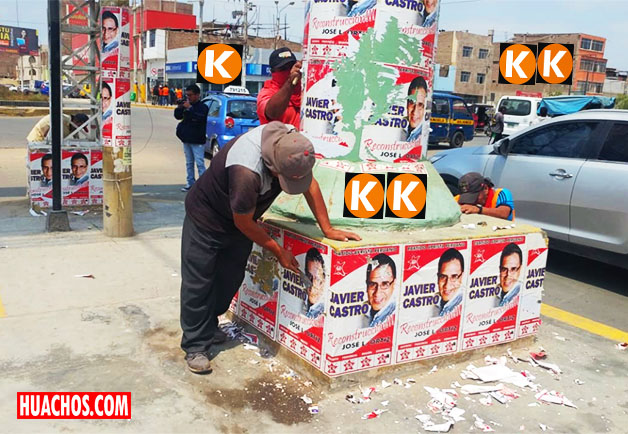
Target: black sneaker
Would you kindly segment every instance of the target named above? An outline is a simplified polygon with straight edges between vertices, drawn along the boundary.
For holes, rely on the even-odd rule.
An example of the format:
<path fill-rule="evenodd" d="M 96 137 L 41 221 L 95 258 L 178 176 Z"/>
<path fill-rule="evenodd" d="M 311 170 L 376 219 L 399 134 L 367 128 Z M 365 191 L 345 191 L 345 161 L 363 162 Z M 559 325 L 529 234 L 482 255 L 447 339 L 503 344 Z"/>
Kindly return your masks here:
<path fill-rule="evenodd" d="M 186 187 L 182 187 L 181 190 L 183 192 L 188 192 L 191 188 L 191 186 L 184 186 Z"/>

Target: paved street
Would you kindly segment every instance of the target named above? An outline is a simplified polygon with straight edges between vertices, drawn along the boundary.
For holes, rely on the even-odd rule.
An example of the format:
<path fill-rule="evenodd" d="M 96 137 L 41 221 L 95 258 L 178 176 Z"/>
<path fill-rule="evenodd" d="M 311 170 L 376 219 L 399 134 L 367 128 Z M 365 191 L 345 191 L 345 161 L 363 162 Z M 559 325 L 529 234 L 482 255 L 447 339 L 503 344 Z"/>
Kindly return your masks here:
<path fill-rule="evenodd" d="M 397 385 L 381 390 L 380 381 L 366 381 L 362 386 L 377 386 L 371 402 L 353 405 L 345 400 L 346 393 L 359 394 L 358 384 L 330 390 L 286 374 L 291 370 L 283 360 L 269 368 L 273 359 L 265 358 L 233 341 L 212 351 L 214 374 L 198 377 L 186 371 L 179 346 L 180 332 L 178 323 L 179 253 L 184 194 L 178 191 L 185 179 L 184 158 L 174 130 L 176 124 L 171 110 L 133 108 L 133 159 L 135 227 L 137 236 L 127 239 L 111 239 L 101 235 L 102 216 L 95 211 L 83 216 L 71 215 L 72 234 L 44 234 L 45 218 L 30 216 L 25 196 L 24 137 L 37 119 L 0 117 L 0 140 L 0 248 L 0 277 L 0 373 L 0 432 L 66 431 L 71 432 L 168 432 L 172 431 L 237 433 L 282 432 L 392 433 L 421 432 L 417 412 L 430 413 L 426 406 L 430 398 L 422 386 L 449 388 L 452 382 L 477 383 L 459 376 L 469 363 L 483 367 L 485 353 L 497 357 L 506 353 L 504 346 L 439 363 L 437 372 L 428 373 L 435 363 L 428 361 L 411 373 L 389 373 L 382 378 L 391 383 L 395 377 L 417 380 L 407 388 Z M 615 342 L 547 316 L 537 340 L 513 351 L 522 358 L 542 347 L 548 352 L 548 362 L 557 364 L 564 372 L 558 376 L 527 363 L 507 363 L 514 371 L 528 370 L 544 388 L 564 393 L 578 409 L 551 405 L 530 406 L 536 402 L 533 391 L 516 388 L 521 397 L 506 405 L 495 402 L 490 407 L 480 403 L 481 395 L 459 396 L 458 406 L 465 409 L 465 421 L 458 422 L 452 432 L 476 431 L 473 414 L 480 416 L 498 432 L 541 432 L 541 423 L 558 432 L 624 432 L 628 422 L 626 359 L 628 352 L 615 349 Z M 628 330 L 628 272 L 613 267 L 559 252 L 550 251 L 543 303 L 624 331 Z M 132 391 L 133 417 L 132 421 L 15 421 L 16 391 Z M 304 394 L 320 405 L 320 414 L 312 416 L 301 398 Z M 377 408 L 390 410 L 375 420 L 362 420 L 363 415 Z M 600 327 L 577 319 L 576 324 L 593 332 Z M 464 146 L 484 145 L 488 138 L 480 136 Z M 94 279 L 76 278 L 80 274 L 92 274 Z"/>

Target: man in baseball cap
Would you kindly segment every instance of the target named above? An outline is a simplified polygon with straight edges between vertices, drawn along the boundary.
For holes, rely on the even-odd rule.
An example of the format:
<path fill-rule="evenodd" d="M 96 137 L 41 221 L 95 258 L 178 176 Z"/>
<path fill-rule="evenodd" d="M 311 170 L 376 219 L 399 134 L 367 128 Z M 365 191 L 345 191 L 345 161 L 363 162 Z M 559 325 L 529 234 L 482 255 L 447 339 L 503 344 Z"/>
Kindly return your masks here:
<path fill-rule="evenodd" d="M 227 336 L 218 329 L 218 316 L 226 312 L 244 277 L 246 264 L 254 242 L 274 254 L 282 266 L 299 274 L 298 264 L 292 253 L 286 250 L 267 234 L 257 221 L 282 191 L 291 194 L 303 194 L 325 237 L 339 241 L 360 240 L 358 234 L 333 228 L 330 224 L 325 204 L 317 181 L 313 178 L 312 169 L 315 163 L 314 150 L 309 140 L 289 125 L 276 121 L 256 128 L 231 140 L 213 157 L 211 165 L 189 190 L 185 202 L 186 215 L 183 226 L 181 252 L 181 325 L 183 332 L 181 347 L 186 353 L 188 368 L 194 373 L 207 373 L 211 371 L 208 353 L 212 344 L 224 342 Z"/>
<path fill-rule="evenodd" d="M 491 180 L 476 172 L 470 172 L 461 177 L 458 184 L 461 193 L 454 198 L 459 204 L 462 212 L 466 214 L 483 214 L 513 221 L 515 216 L 514 203 L 512 194 L 507 188 L 495 188 Z"/>
<path fill-rule="evenodd" d="M 261 124 L 265 124 L 277 119 L 284 123 L 299 128 L 301 100 L 301 63 L 287 46 L 272 51 L 269 60 L 269 65 L 271 69 L 271 80 L 266 81 L 257 98 L 257 113 Z"/>

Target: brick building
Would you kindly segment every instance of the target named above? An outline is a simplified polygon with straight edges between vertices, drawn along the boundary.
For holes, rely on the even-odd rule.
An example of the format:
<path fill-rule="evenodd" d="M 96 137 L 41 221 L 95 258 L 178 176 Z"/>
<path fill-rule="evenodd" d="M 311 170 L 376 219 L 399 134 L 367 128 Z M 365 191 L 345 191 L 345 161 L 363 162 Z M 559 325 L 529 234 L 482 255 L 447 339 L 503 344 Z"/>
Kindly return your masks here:
<path fill-rule="evenodd" d="M 439 65 L 438 72 L 439 78 L 448 78 L 450 73 L 455 75 L 453 91 L 462 96 L 469 102 L 482 102 L 488 90 L 487 79 L 490 75 L 492 56 L 492 35 L 481 35 L 470 33 L 466 31 L 442 31 L 438 33 L 437 49 L 435 61 Z"/>
<path fill-rule="evenodd" d="M 604 56 L 604 51 L 606 39 L 601 37 L 577 33 L 567 33 L 563 34 L 515 34 L 509 43 L 533 44 L 542 43 L 574 44 L 574 67 L 572 79 L 572 85 L 538 84 L 524 86 L 498 83 L 500 43 L 493 43 L 493 61 L 489 97 L 490 102 L 497 102 L 502 95 L 514 95 L 518 92 L 535 93 L 545 96 L 561 94 L 601 94 L 605 80 L 606 60 Z"/>

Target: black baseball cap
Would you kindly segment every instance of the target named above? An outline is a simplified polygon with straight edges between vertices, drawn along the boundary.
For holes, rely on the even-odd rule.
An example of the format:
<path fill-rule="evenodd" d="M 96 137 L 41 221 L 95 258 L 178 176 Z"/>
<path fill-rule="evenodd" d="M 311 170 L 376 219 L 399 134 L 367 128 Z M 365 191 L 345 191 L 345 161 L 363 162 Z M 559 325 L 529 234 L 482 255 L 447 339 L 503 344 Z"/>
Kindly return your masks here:
<path fill-rule="evenodd" d="M 297 61 L 296 57 L 290 49 L 286 47 L 282 47 L 273 51 L 270 56 L 269 61 L 269 65 L 271 69 L 276 69 L 286 65 L 289 63 Z"/>
<path fill-rule="evenodd" d="M 479 194 L 485 185 L 492 186 L 492 182 L 487 178 L 477 172 L 469 172 L 461 177 L 458 184 L 460 192 L 460 196 L 458 200 L 458 204 L 476 204 Z"/>

